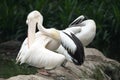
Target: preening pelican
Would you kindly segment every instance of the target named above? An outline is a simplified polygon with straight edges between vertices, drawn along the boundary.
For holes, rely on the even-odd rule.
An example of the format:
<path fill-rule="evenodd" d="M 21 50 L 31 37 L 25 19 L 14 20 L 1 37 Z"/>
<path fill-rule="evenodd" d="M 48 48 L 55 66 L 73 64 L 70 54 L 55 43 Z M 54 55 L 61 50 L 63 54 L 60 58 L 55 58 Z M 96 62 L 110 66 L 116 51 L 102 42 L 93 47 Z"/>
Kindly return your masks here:
<path fill-rule="evenodd" d="M 84 59 L 84 51 L 83 46 L 79 39 L 71 32 L 67 31 L 66 32 L 57 30 L 57 29 L 52 28 L 50 29 L 45 29 L 42 24 L 43 22 L 43 18 L 41 14 L 37 11 L 34 11 L 30 13 L 27 18 L 28 30 L 28 38 L 26 38 L 22 45 L 22 46 L 18 54 L 17 59 L 16 57 L 17 62 L 23 63 L 27 63 L 33 66 L 40 68 L 44 67 L 46 69 L 51 69 L 56 67 L 60 65 L 64 62 L 65 58 L 70 61 L 75 63 L 77 65 L 81 65 L 83 63 Z M 39 32 L 35 33 L 36 23 L 39 30 Z M 57 47 L 62 47 L 58 50 L 55 50 L 59 48 Z M 62 54 L 59 54 L 60 53 Z"/>
<path fill-rule="evenodd" d="M 95 36 L 96 32 L 96 25 L 94 21 L 95 20 L 90 19 L 86 19 L 85 16 L 82 15 L 80 16 L 72 22 L 69 26 L 69 27 L 64 30 L 66 33 L 66 31 L 73 32 L 80 41 L 82 42 L 83 46 L 86 46 L 90 44 L 93 40 Z"/>
<path fill-rule="evenodd" d="M 37 32 L 35 35 L 35 31 L 36 25 L 37 23 L 42 24 L 43 19 L 41 14 L 37 11 L 34 11 L 30 13 L 27 18 L 28 30 L 28 38 L 26 38 L 22 45 L 17 57 L 16 60 L 22 64 L 23 63 L 27 63 L 32 66 L 38 67 L 39 68 L 52 69 L 56 67 L 61 65 L 65 59 L 65 56 L 61 54 L 59 54 L 51 50 L 54 50 L 58 48 L 60 44 L 59 41 L 58 37 L 55 36 L 59 36 L 59 33 L 53 34 L 55 33 L 53 32 L 58 30 L 51 29 L 47 30 L 47 32 L 49 35 L 47 36 L 40 32 Z M 48 36 L 51 34 L 52 36 L 52 38 Z M 51 45 L 51 44 L 55 44 L 56 45 Z"/>
<path fill-rule="evenodd" d="M 82 43 L 81 46 L 83 43 L 83 46 L 86 46 L 91 43 L 95 36 L 96 32 L 96 25 L 94 21 L 95 20 L 89 19 L 87 19 L 82 15 L 80 16 L 72 22 L 69 26 L 69 27 L 62 31 L 64 32 L 70 34 L 68 33 L 72 33 L 77 37 L 76 39 L 78 38 L 81 42 Z M 76 45 L 73 43 L 71 42 L 74 40 L 65 39 L 67 38 L 67 34 L 66 36 L 63 36 L 64 33 L 60 33 L 62 34 L 61 37 L 62 37 L 67 41 L 62 40 L 65 42 L 68 47 L 67 47 L 68 49 L 66 50 L 63 45 L 60 45 L 60 46 L 57 50 L 59 53 L 64 54 L 67 60 L 75 63 L 76 64 L 74 59 L 72 59 L 71 54 L 72 53 L 68 51 L 72 51 L 74 53 L 78 51 L 76 50 L 78 50 L 80 54 L 79 55 L 79 59 L 81 59 L 81 63 L 79 60 L 79 64 L 82 64 L 84 60 L 84 56 L 83 51 L 85 50 L 81 49 L 82 50 L 76 49 Z M 79 44 L 80 46 L 80 43 L 76 43 Z M 78 62 L 77 60 L 76 62 Z"/>

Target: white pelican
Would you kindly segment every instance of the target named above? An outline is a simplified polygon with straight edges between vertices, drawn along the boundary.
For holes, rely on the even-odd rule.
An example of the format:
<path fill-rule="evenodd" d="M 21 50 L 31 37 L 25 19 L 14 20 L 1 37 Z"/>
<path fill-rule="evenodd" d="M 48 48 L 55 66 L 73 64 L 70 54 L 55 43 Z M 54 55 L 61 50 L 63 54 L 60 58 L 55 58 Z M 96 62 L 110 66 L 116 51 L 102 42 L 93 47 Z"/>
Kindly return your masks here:
<path fill-rule="evenodd" d="M 84 47 L 91 43 L 95 36 L 96 32 L 96 25 L 94 21 L 95 20 L 90 19 L 87 19 L 82 15 L 80 16 L 72 22 L 69 26 L 69 27 L 64 30 L 63 31 L 63 32 L 70 33 L 71 32 L 72 33 L 80 40 Z M 76 52 L 73 50 L 76 50 L 75 44 L 72 44 L 72 41 L 71 41 L 67 39 L 66 39 L 65 43 L 69 43 L 66 45 L 71 44 L 68 46 L 70 46 L 69 50 L 66 50 L 61 44 L 60 46 L 57 50 L 58 52 L 65 55 L 66 59 L 72 62 L 73 60 L 71 56 L 72 55 L 67 55 L 71 53 L 69 51 L 71 48 L 74 52 L 72 53 Z M 83 57 L 80 59 L 84 61 L 84 54 L 82 54 L 82 49 L 78 51 L 81 53 L 81 57 Z M 60 35 L 65 38 L 63 39 L 67 38 L 67 36 L 64 37 L 65 36 L 62 35 Z M 81 63 L 79 62 L 80 65 L 82 62 L 81 60 Z M 62 34 L 64 33 L 60 33 Z"/>
<path fill-rule="evenodd" d="M 51 38 L 48 36 L 46 36 L 40 32 L 37 32 L 35 35 L 35 30 L 37 22 L 41 24 L 42 24 L 43 19 L 41 15 L 41 14 L 36 11 L 34 11 L 30 13 L 27 18 L 28 30 L 28 38 L 26 38 L 22 45 L 17 57 L 16 60 L 22 64 L 23 63 L 28 63 L 28 64 L 39 68 L 52 69 L 56 67 L 61 65 L 65 59 L 65 56 L 61 54 L 57 54 L 56 52 L 50 50 L 54 50 L 58 48 L 60 44 L 59 43 L 60 38 L 58 33 L 57 35 L 57 30 L 51 29 L 47 30 L 47 33 L 52 35 L 52 38 Z M 56 45 L 51 45 L 51 44 L 55 44 Z"/>
<path fill-rule="evenodd" d="M 80 16 L 72 22 L 69 26 L 69 27 L 64 30 L 66 33 L 66 31 L 73 32 L 80 41 L 82 42 L 83 46 L 86 46 L 90 44 L 93 40 L 95 36 L 96 32 L 96 25 L 94 21 L 95 20 L 90 19 L 86 19 L 85 16 L 82 15 Z"/>
<path fill-rule="evenodd" d="M 59 31 L 53 28 L 49 29 L 45 29 L 42 25 L 43 19 L 42 15 L 37 11 L 34 11 L 30 13 L 27 18 L 28 30 L 28 38 L 26 38 L 22 45 L 22 46 L 18 54 L 17 59 L 16 57 L 17 62 L 21 62 L 21 64 L 23 63 L 27 63 L 33 66 L 40 68 L 44 67 L 46 69 L 51 69 L 56 67 L 57 66 L 61 65 L 65 59 L 66 56 L 68 58 L 66 59 L 73 62 L 77 65 L 81 65 L 83 63 L 84 59 L 84 50 L 82 45 L 78 38 L 72 33 L 70 32 Z M 54 51 L 60 46 L 61 43 L 62 50 L 57 51 L 63 54 L 59 54 Z M 35 34 L 35 27 L 37 23 L 37 26 L 40 31 Z M 66 53 L 64 55 L 64 52 L 68 52 Z"/>

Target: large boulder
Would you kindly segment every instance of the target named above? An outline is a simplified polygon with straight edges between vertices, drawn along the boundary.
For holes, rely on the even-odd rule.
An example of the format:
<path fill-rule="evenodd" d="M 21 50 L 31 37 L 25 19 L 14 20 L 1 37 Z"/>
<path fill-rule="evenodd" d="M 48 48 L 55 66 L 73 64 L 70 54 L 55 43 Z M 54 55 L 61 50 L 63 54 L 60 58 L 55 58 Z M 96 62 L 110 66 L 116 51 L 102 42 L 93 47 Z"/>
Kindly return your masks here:
<path fill-rule="evenodd" d="M 73 63 L 69 62 L 66 63 L 65 67 L 57 67 L 57 68 L 50 71 L 48 71 L 52 74 L 48 76 L 41 75 L 39 72 L 35 74 L 29 75 L 20 75 L 9 78 L 6 80 L 120 80 L 120 63 L 114 60 L 108 58 L 103 55 L 99 50 L 92 48 L 85 48 L 85 61 L 83 65 L 79 66 L 74 65 Z"/>
<path fill-rule="evenodd" d="M 17 75 L 19 76 L 15 76 L 8 79 L 6 80 L 51 80 L 51 79 L 44 77 L 42 77 L 34 75 Z"/>
<path fill-rule="evenodd" d="M 9 41 L 1 43 L 0 44 L 0 57 L 7 59 L 6 58 L 8 59 L 9 57 L 9 59 L 14 58 L 14 60 L 17 54 L 19 49 L 20 49 L 21 43 L 21 42 L 13 40 Z"/>

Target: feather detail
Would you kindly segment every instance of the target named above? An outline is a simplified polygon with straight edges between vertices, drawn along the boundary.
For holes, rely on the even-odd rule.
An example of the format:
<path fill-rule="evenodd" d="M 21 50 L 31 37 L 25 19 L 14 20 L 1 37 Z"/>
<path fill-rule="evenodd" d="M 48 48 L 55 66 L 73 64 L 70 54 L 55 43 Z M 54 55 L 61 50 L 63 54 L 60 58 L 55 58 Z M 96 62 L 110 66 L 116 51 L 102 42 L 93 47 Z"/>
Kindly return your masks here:
<path fill-rule="evenodd" d="M 25 40 L 25 42 L 24 42 L 20 51 L 17 57 L 17 62 L 20 62 L 22 65 L 22 63 L 26 63 L 32 66 L 38 67 L 39 68 L 52 69 L 58 66 L 60 66 L 65 59 L 65 56 L 61 54 L 59 54 L 55 52 L 51 51 L 48 49 L 46 49 L 46 46 L 51 40 L 47 37 L 41 35 L 41 38 L 39 38 L 35 39 L 35 41 L 31 46 L 29 49 L 24 47 L 28 46 L 24 44 L 26 43 L 27 40 Z"/>
<path fill-rule="evenodd" d="M 64 39 L 62 40 L 62 46 L 66 49 L 67 52 L 65 52 L 63 54 L 66 55 L 66 53 L 69 53 L 67 55 L 70 55 L 70 56 L 67 56 L 67 58 L 69 58 L 68 60 L 72 60 L 76 65 L 81 65 L 83 62 L 84 61 L 84 49 L 82 44 L 79 39 L 73 33 L 67 34 L 67 33 L 63 32 L 65 36 L 66 35 L 68 38 L 65 39 L 70 39 L 72 41 L 68 43 L 66 42 L 66 43 L 64 43 Z M 70 46 L 69 44 L 72 43 L 74 45 L 74 48 L 73 47 L 72 45 Z M 73 51 L 72 49 L 74 49 Z M 68 46 L 69 45 L 69 46 Z M 70 47 L 69 47 L 70 46 Z M 72 47 L 71 46 L 72 46 Z"/>
<path fill-rule="evenodd" d="M 76 65 L 80 65 L 83 64 L 84 60 L 85 60 L 84 49 L 84 48 L 81 42 L 75 35 L 71 33 L 73 40 L 75 43 L 77 47 L 76 51 L 75 52 L 73 58 L 74 56 L 73 61 Z"/>
<path fill-rule="evenodd" d="M 73 53 L 74 53 L 76 49 L 76 45 L 74 44 L 73 39 L 72 41 L 68 35 L 67 35 L 62 31 L 60 31 L 61 42 L 64 47 Z M 68 33 L 69 35 L 71 34 L 69 33 Z"/>

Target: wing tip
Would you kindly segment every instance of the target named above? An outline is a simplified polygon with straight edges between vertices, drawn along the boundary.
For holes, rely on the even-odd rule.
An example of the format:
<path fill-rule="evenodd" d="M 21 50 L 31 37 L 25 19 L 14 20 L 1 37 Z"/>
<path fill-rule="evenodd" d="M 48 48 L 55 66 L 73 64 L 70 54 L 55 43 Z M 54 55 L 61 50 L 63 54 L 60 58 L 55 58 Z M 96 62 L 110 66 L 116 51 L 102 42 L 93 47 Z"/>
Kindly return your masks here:
<path fill-rule="evenodd" d="M 78 61 L 74 59 L 72 59 L 73 63 L 76 65 L 82 65 L 84 62 L 84 60 L 79 62 L 80 61 Z"/>
<path fill-rule="evenodd" d="M 73 59 L 73 62 L 77 65 L 82 65 L 85 59 L 84 53 L 84 49 L 83 45 L 79 39 L 73 34 L 71 33 L 72 36 L 75 43 L 77 47 L 74 57 L 75 59 Z M 77 58 L 75 58 L 75 57 L 76 57 Z"/>

